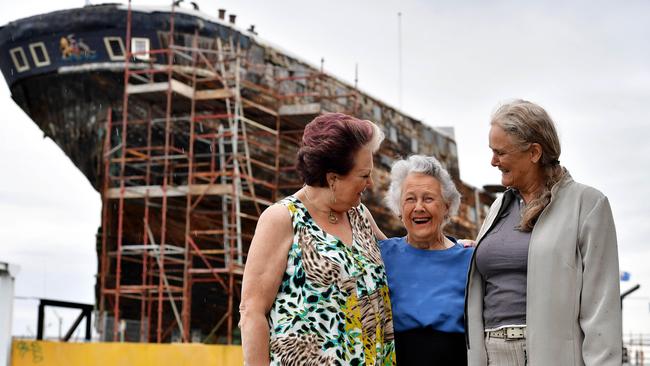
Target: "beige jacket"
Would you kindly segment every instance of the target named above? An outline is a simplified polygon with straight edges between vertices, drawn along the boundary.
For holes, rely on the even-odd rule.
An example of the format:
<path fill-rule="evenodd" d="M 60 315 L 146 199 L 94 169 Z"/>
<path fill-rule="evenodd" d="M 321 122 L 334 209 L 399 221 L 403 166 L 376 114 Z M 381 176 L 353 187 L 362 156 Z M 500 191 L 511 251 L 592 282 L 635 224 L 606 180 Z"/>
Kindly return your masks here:
<path fill-rule="evenodd" d="M 526 350 L 529 366 L 622 365 L 622 323 L 616 234 L 610 206 L 606 197 L 596 189 L 574 182 L 567 172 L 566 177 L 552 189 L 552 200 L 540 216 L 531 235 L 528 257 L 526 322 L 527 326 Z M 487 358 L 484 344 L 483 311 L 484 286 L 473 257 L 468 276 L 465 311 L 469 366 L 487 365 Z M 506 192 L 494 202 L 477 238 L 478 243 L 492 225 L 500 210 L 503 200 L 512 192 Z"/>

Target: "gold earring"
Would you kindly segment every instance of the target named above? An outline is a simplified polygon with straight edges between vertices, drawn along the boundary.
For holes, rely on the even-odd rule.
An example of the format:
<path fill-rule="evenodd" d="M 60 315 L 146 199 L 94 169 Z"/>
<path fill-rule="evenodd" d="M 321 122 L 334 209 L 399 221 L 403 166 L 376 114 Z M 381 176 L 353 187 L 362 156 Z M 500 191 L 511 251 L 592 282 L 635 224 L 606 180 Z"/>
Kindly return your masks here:
<path fill-rule="evenodd" d="M 334 212 L 330 207 L 330 210 L 328 216 L 328 221 L 332 224 L 336 224 L 338 223 L 338 219 L 334 213 Z M 335 188 L 333 183 L 331 186 L 330 184 L 330 193 L 331 191 L 330 200 L 330 204 L 332 205 L 336 203 Z"/>

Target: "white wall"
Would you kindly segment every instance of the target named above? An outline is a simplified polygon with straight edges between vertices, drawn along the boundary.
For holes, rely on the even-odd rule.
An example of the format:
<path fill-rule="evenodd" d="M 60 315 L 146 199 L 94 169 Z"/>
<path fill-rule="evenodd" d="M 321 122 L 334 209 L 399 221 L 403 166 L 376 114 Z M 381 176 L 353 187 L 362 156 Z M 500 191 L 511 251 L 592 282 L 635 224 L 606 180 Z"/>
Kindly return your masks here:
<path fill-rule="evenodd" d="M 12 312 L 14 293 L 14 277 L 17 272 L 18 268 L 14 265 L 2 262 L 0 262 L 0 366 L 9 365 L 10 350 L 11 344 L 11 334 Z"/>

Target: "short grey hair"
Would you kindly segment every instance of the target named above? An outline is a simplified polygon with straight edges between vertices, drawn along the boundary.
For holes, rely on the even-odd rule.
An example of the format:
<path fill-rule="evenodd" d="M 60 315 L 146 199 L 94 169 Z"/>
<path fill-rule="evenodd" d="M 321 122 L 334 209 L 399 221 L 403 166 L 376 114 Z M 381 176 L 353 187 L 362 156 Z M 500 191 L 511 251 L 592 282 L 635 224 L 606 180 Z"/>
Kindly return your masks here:
<path fill-rule="evenodd" d="M 445 218 L 443 225 L 449 222 L 450 217 L 456 215 L 460 205 L 460 200 L 461 196 L 456 187 L 447 170 L 443 168 L 440 162 L 434 156 L 413 155 L 408 158 L 396 161 L 392 166 L 391 173 L 391 182 L 385 198 L 386 205 L 398 216 L 402 215 L 401 208 L 401 201 L 402 187 L 405 179 L 411 174 L 418 173 L 428 175 L 434 178 L 440 183 L 443 198 L 449 209 L 448 215 Z"/>

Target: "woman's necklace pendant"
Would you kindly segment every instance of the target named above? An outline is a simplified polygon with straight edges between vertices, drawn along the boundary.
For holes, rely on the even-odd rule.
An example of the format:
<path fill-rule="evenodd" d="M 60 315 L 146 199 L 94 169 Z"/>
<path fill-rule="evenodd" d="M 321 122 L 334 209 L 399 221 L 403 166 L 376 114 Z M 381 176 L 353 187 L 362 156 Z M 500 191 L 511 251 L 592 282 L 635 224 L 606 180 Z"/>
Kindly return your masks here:
<path fill-rule="evenodd" d="M 333 224 L 337 224 L 338 222 L 338 218 L 335 216 L 333 211 L 331 209 L 329 212 L 328 219 L 329 223 Z"/>

